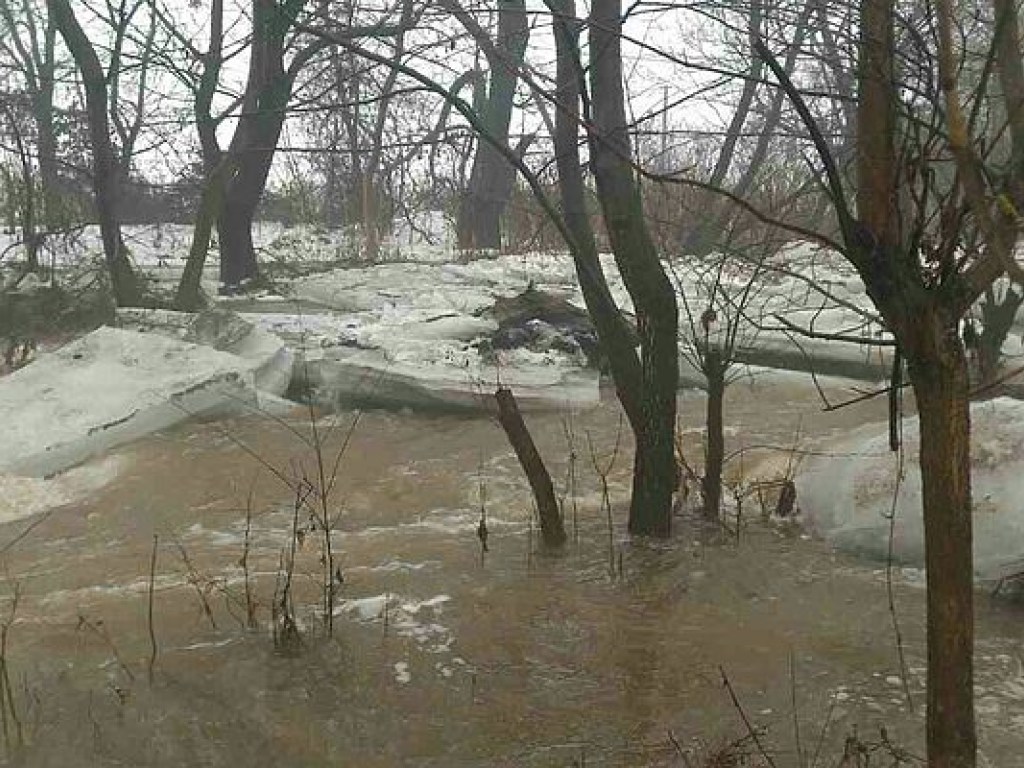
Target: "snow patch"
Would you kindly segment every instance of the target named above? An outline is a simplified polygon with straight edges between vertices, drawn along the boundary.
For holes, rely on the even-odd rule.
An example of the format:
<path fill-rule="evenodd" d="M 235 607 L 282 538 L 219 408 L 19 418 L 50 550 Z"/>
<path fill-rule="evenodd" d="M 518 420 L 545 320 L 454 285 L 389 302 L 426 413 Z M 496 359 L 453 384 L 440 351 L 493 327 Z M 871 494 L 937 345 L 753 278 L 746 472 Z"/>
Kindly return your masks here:
<path fill-rule="evenodd" d="M 403 661 L 394 663 L 395 679 L 398 684 L 408 684 L 411 680 L 411 674 L 409 671 L 409 664 Z"/>

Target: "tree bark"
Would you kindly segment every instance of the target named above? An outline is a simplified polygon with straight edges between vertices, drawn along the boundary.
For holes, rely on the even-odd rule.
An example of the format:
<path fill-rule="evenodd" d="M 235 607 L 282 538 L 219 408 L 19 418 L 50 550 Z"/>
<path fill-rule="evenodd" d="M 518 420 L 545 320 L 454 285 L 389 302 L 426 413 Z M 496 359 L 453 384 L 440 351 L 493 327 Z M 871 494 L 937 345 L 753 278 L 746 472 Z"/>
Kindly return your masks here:
<path fill-rule="evenodd" d="M 554 548 L 563 546 L 567 538 L 550 475 L 535 445 L 522 417 L 512 391 L 504 387 L 500 387 L 495 394 L 498 410 L 498 418 L 530 483 L 539 516 L 542 536 L 545 545 Z"/>
<path fill-rule="evenodd" d="M 1013 0 L 992 0 L 995 19 L 995 51 L 1000 83 L 1011 141 L 1011 157 L 1010 192 L 1018 207 L 1024 202 L 1024 62 L 1021 57 L 1020 44 L 1019 5 Z"/>
<path fill-rule="evenodd" d="M 944 319 L 938 311 L 918 316 L 904 334 L 913 338 L 907 353 L 908 368 L 916 397 L 920 424 L 920 467 L 923 490 L 928 619 L 927 626 L 927 736 L 929 768 L 973 768 L 977 756 L 973 696 L 973 571 L 970 451 L 969 379 L 966 358 L 958 336 L 956 318 Z"/>
<path fill-rule="evenodd" d="M 93 165 L 93 186 L 106 263 L 116 304 L 123 306 L 137 306 L 141 301 L 141 287 L 125 251 L 120 231 L 119 210 L 121 191 L 121 178 L 110 135 L 106 78 L 95 50 L 76 18 L 67 0 L 47 0 L 50 14 L 74 59 L 81 75 L 85 91 Z"/>
<path fill-rule="evenodd" d="M 236 183 L 229 180 L 226 184 L 227 190 L 217 223 L 218 240 L 220 255 L 219 279 L 221 286 L 220 290 L 229 294 L 240 290 L 247 282 L 255 279 L 258 274 L 258 267 L 252 235 L 252 228 L 259 199 L 253 202 L 249 190 L 241 190 Z"/>
<path fill-rule="evenodd" d="M 709 346 L 704 352 L 702 363 L 707 383 L 705 463 L 702 481 L 702 490 L 705 519 L 718 521 L 720 514 L 722 487 L 722 477 L 725 455 L 724 424 L 725 365 L 721 350 Z"/>
<path fill-rule="evenodd" d="M 226 156 L 219 165 L 207 174 L 207 178 L 196 214 L 190 251 L 177 290 L 174 303 L 176 308 L 181 311 L 197 311 L 202 307 L 201 282 L 209 248 L 210 240 L 214 226 L 220 221 L 226 181 L 233 169 L 231 158 Z"/>
<path fill-rule="evenodd" d="M 667 537 L 671 533 L 672 497 L 676 487 L 675 443 L 676 393 L 678 382 L 678 310 L 675 291 L 665 272 L 645 222 L 640 191 L 632 168 L 622 75 L 621 42 L 621 3 L 617 0 L 593 0 L 590 30 L 590 79 L 593 114 L 589 145 L 598 195 L 616 263 L 634 305 L 641 344 L 641 385 L 639 429 L 634 429 L 636 442 L 629 524 L 631 533 Z"/>
<path fill-rule="evenodd" d="M 42 218 L 46 229 L 54 229 L 59 225 L 60 193 L 60 182 L 58 170 L 56 134 L 53 117 L 53 98 L 55 83 L 55 47 L 56 27 L 52 20 L 48 19 L 44 35 L 44 44 L 41 57 L 36 66 L 38 88 L 33 91 L 32 100 L 38 134 L 37 139 L 37 148 L 43 203 Z"/>
<path fill-rule="evenodd" d="M 859 83 L 860 106 L 857 115 L 857 211 L 861 222 L 890 256 L 899 252 L 898 219 L 899 203 L 896 150 L 896 99 L 895 95 L 893 25 L 894 11 L 891 0 L 862 0 Z"/>

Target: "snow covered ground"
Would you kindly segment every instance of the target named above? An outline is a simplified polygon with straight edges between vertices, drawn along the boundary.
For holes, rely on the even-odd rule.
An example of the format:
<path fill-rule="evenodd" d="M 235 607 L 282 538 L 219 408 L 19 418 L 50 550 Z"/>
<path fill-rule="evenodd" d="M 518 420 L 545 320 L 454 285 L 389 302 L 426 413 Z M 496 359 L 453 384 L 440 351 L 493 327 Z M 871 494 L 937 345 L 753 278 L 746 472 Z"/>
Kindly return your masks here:
<path fill-rule="evenodd" d="M 873 423 L 818 448 L 826 455 L 809 457 L 797 478 L 798 504 L 806 522 L 816 531 L 841 548 L 884 561 L 889 546 L 890 514 L 894 508 L 893 555 L 898 564 L 923 566 L 924 550 L 920 475 L 918 465 L 919 438 L 917 418 L 908 418 L 904 423 L 905 456 L 901 471 L 898 455 L 889 451 L 887 423 Z M 972 405 L 972 476 L 974 503 L 974 550 L 976 578 L 985 582 L 997 582 L 1005 577 L 1024 572 L 1024 442 L 1024 402 L 1006 397 Z"/>
<path fill-rule="evenodd" d="M 335 262 L 351 260 L 358 253 L 360 245 L 358 232 L 353 229 L 331 229 L 309 225 L 287 226 L 281 223 L 257 221 L 253 227 L 253 242 L 264 262 Z M 383 240 L 380 258 L 386 261 L 413 258 L 419 261 L 443 262 L 455 260 L 454 237 L 450 224 L 441 212 L 429 211 L 417 216 L 414 221 L 396 219 L 394 236 Z M 124 225 L 121 231 L 133 261 L 143 268 L 181 266 L 190 249 L 193 227 L 181 224 Z M 59 265 L 102 257 L 102 243 L 98 227 L 88 226 L 65 235 L 46 239 L 41 260 L 48 264 L 51 258 Z M 18 259 L 19 242 L 17 233 L 0 231 L 0 253 L 11 259 Z M 210 264 L 217 264 L 218 252 L 215 242 L 209 253 Z"/>
<path fill-rule="evenodd" d="M 351 260 L 351 233 L 263 224 L 254 232 L 264 263 L 288 262 L 297 276 L 277 278 L 278 294 L 220 303 L 239 312 L 241 317 L 214 323 L 212 333 L 195 335 L 191 315 L 131 311 L 119 313 L 120 331 L 105 328 L 0 381 L 0 412 L 10 437 L 0 451 L 0 472 L 48 474 L 196 411 L 223 407 L 228 400 L 258 390 L 281 394 L 288 385 L 292 351 L 300 356 L 294 368 L 329 399 L 397 406 L 478 407 L 500 382 L 513 388 L 525 408 L 592 405 L 598 399 L 598 376 L 577 353 L 553 350 L 489 350 L 479 344 L 498 327 L 489 312 L 498 298 L 516 296 L 531 286 L 583 307 L 572 261 L 566 254 L 534 253 L 457 262 L 446 241 L 445 222 L 439 215 L 417 224 L 429 237 L 408 228 L 386 247 L 383 263 L 361 266 Z M 722 269 L 718 259 L 670 262 L 671 274 L 681 298 L 681 353 L 685 359 L 709 305 L 717 312 L 707 338 L 721 339 L 743 303 L 737 340 L 740 358 L 754 364 L 880 379 L 890 366 L 886 348 L 872 343 L 882 337 L 859 279 L 837 254 L 800 243 L 772 257 L 750 286 L 755 265 L 732 260 Z M 882 427 L 870 426 L 832 450 L 863 455 L 847 461 L 810 460 L 801 479 L 801 505 L 818 530 L 843 545 L 881 554 L 889 530 L 880 514 L 889 495 L 879 477 L 892 475 Z M 178 275 L 192 234 L 186 226 L 127 227 L 126 236 L 137 263 L 166 280 Z M 913 500 L 917 481 L 911 457 L 901 491 L 902 514 L 897 526 L 900 557 L 912 562 L 920 555 L 919 507 Z M 999 423 L 996 437 L 986 437 L 986 420 L 979 416 L 980 444 L 1012 445 L 1014 434 L 1024 434 L 1024 418 Z M 632 305 L 610 255 L 601 258 L 615 297 L 627 312 Z M 67 260 L 99 254 L 97 234 L 87 229 Z M 865 340 L 848 345 L 798 335 L 792 326 Z M 978 565 L 987 574 L 1003 569 L 1015 553 L 992 551 Z M 988 497 L 1003 499 L 980 480 L 979 513 Z M 701 376 L 684 365 L 683 383 L 700 386 Z M 836 488 L 846 488 L 843 504 L 830 505 Z M 335 268 L 310 273 L 313 262 Z M 996 528 L 994 544 L 1005 541 Z"/>
<path fill-rule="evenodd" d="M 437 339 L 444 328 L 460 334 L 478 324 L 479 313 L 498 296 L 514 295 L 530 285 L 560 294 L 582 307 L 573 265 L 567 254 L 532 253 L 458 263 L 448 220 L 437 211 L 422 214 L 413 222 L 396 220 L 395 235 L 383 243 L 379 265 L 360 265 L 358 232 L 302 225 L 289 228 L 277 223 L 257 223 L 253 233 L 260 260 L 273 273 L 283 298 L 310 300 L 341 313 L 339 333 L 310 331 L 314 343 L 324 336 L 359 335 L 361 346 L 379 347 L 390 365 L 415 355 L 415 340 Z M 739 357 L 746 362 L 864 377 L 880 377 L 889 365 L 885 350 L 869 343 L 880 335 L 859 279 L 841 257 L 817 247 L 797 243 L 761 264 L 756 289 L 744 294 L 755 264 L 732 258 L 724 270 L 717 269 L 720 259 L 710 258 L 701 263 L 678 259 L 670 263 L 672 277 L 685 301 L 681 317 L 683 336 L 700 335 L 698 319 L 707 307 L 710 286 L 717 286 L 716 309 L 721 319 L 712 332 L 722 332 L 738 298 L 745 295 L 744 320 L 738 337 Z M 172 287 L 180 276 L 193 233 L 186 225 L 125 226 L 125 238 L 134 261 L 161 284 Z M 102 251 L 97 228 L 88 227 L 69 240 L 52 242 L 58 265 L 100 258 Z M 602 259 L 614 296 L 627 312 L 632 305 L 609 255 Z M 842 344 L 799 336 L 791 326 L 865 339 L 863 344 Z M 211 250 L 203 286 L 216 294 L 217 249 Z M 432 350 L 463 365 L 458 349 Z M 266 296 L 267 310 L 277 312 L 280 297 Z M 439 322 L 438 314 L 453 315 L 427 331 L 420 321 Z M 0 235 L 0 252 L 10 244 L 10 235 Z M 333 265 L 341 267 L 329 273 L 307 274 Z M 407 311 L 419 312 L 402 321 L 395 316 Z M 388 334 L 408 335 L 408 345 Z M 423 356 L 432 352 L 428 345 L 419 345 Z M 279 318 L 278 327 L 288 324 L 287 318 Z M 434 369 L 429 358 L 424 371 Z"/>

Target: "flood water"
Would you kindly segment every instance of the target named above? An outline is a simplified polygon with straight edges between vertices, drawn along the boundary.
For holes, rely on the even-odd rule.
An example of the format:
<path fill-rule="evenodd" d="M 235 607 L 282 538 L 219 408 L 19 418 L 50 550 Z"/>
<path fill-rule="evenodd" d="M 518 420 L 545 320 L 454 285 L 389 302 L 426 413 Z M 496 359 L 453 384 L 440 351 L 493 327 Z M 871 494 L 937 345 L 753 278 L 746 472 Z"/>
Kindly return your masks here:
<path fill-rule="evenodd" d="M 762 522 L 756 498 L 747 498 L 739 534 L 708 529 L 684 511 L 669 542 L 632 541 L 624 534 L 628 479 L 628 438 L 623 434 L 617 460 L 609 459 L 622 426 L 611 399 L 588 412 L 527 416 L 560 494 L 568 487 L 569 433 L 575 448 L 576 493 L 565 496 L 571 543 L 560 557 L 543 553 L 532 525 L 528 490 L 498 424 L 484 416 L 371 412 L 340 412 L 320 422 L 329 469 L 347 439 L 329 507 L 337 516 L 332 548 L 343 576 L 331 638 L 318 612 L 323 578 L 320 531 L 310 529 L 296 548 L 293 588 L 302 642 L 281 652 L 271 640 L 271 604 L 296 523 L 292 493 L 277 476 L 316 475 L 316 461 L 298 435 L 310 435 L 302 410 L 279 420 L 258 416 L 187 425 L 118 450 L 118 480 L 84 503 L 2 528 L 0 543 L 29 532 L 5 551 L 3 620 L 16 587 L 21 597 L 5 645 L 17 723 L 9 714 L 5 743 L 26 742 L 8 761 L 32 766 L 684 766 L 747 734 L 745 715 L 779 766 L 836 765 L 844 738 L 853 732 L 874 743 L 883 724 L 891 740 L 922 755 L 924 647 L 922 578 L 916 571 L 896 571 L 896 607 L 904 642 L 912 711 L 904 696 L 882 563 L 857 562 L 796 531 Z M 885 414 L 879 401 L 824 414 L 813 386 L 796 376 L 778 374 L 732 385 L 727 406 L 730 450 L 759 445 L 731 464 L 734 478 L 785 465 L 787 455 L 763 447 L 804 445 Z M 1015 766 L 1024 752 L 1024 611 L 979 594 L 977 695 L 983 765 Z M 688 456 L 698 457 L 703 397 L 684 392 L 679 403 Z M 245 628 L 246 507 L 250 508 L 248 570 L 259 628 Z M 608 475 L 614 527 L 610 534 L 594 460 Z M 482 506 L 487 516 L 489 551 L 483 556 L 476 534 Z M 157 543 L 153 601 L 148 599 L 154 535 Z M 738 749 L 757 750 L 749 738 Z"/>

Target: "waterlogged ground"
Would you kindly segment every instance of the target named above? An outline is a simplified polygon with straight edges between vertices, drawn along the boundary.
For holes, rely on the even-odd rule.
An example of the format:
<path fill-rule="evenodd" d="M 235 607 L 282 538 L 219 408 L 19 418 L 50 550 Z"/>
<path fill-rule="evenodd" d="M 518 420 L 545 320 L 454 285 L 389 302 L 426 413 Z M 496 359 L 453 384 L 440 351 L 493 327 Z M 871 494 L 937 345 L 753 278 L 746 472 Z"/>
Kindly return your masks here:
<path fill-rule="evenodd" d="M 722 676 L 779 765 L 834 764 L 843 739 L 854 730 L 874 742 L 883 723 L 890 738 L 920 755 L 924 657 L 920 573 L 897 571 L 896 595 L 914 709 L 909 710 L 901 682 L 882 565 L 850 560 L 797 533 L 759 522 L 756 500 L 745 502 L 745 525 L 737 541 L 680 516 L 675 537 L 668 543 L 630 542 L 623 534 L 628 464 L 620 454 L 609 475 L 616 527 L 610 537 L 589 447 L 605 467 L 621 426 L 616 408 L 609 403 L 573 418 L 533 417 L 530 423 L 561 490 L 566 487 L 569 426 L 577 455 L 576 539 L 561 558 L 542 554 L 529 524 L 530 498 L 499 427 L 484 417 L 375 412 L 342 414 L 326 438 L 329 461 L 351 433 L 340 467 L 331 507 L 341 510 L 333 546 L 343 573 L 332 639 L 327 639 L 316 609 L 323 577 L 319 531 L 309 531 L 297 549 L 294 587 L 303 641 L 288 653 L 275 652 L 270 635 L 270 605 L 294 521 L 291 496 L 274 474 L 316 473 L 316 463 L 295 433 L 309 434 L 301 412 L 280 421 L 257 417 L 187 426 L 124 448 L 113 457 L 119 478 L 87 502 L 0 529 L 5 555 L 7 608 L 16 585 L 21 599 L 5 645 L 12 694 L 6 703 L 8 743 L 27 743 L 10 761 L 33 766 L 623 766 L 680 765 L 747 733 Z M 978 708 L 985 765 L 1013 767 L 1024 752 L 1024 612 L 982 597 L 979 605 Z M 790 374 L 734 384 L 727 409 L 731 447 L 803 444 L 882 415 L 882 402 L 822 414 L 814 387 Z M 248 565 L 260 628 L 245 630 L 244 549 L 247 499 L 251 510 Z M 680 399 L 690 452 L 695 455 L 703 399 L 689 394 Z M 786 455 L 759 450 L 744 454 L 743 471 L 786 464 Z M 154 535 L 158 539 L 152 626 L 157 652 L 150 674 L 149 577 Z M 483 496 L 491 550 L 482 558 L 476 532 Z"/>

